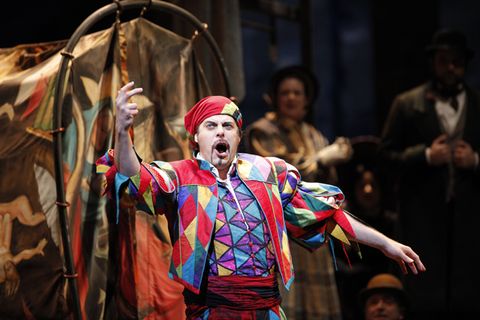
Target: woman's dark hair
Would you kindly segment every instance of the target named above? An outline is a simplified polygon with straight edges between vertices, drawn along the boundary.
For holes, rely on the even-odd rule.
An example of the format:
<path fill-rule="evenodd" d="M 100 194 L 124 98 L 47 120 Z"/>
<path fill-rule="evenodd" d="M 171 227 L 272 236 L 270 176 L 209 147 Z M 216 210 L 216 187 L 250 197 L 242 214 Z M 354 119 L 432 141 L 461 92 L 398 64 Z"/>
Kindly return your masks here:
<path fill-rule="evenodd" d="M 277 98 L 278 88 L 282 81 L 288 78 L 294 78 L 299 80 L 303 83 L 304 87 L 305 94 L 307 98 L 308 102 L 308 108 L 311 108 L 318 94 L 320 86 L 315 76 L 312 72 L 305 68 L 301 66 L 291 66 L 286 68 L 281 69 L 274 74 L 270 80 L 269 85 L 269 95 L 273 105 L 272 106 L 276 111 L 277 107 Z"/>

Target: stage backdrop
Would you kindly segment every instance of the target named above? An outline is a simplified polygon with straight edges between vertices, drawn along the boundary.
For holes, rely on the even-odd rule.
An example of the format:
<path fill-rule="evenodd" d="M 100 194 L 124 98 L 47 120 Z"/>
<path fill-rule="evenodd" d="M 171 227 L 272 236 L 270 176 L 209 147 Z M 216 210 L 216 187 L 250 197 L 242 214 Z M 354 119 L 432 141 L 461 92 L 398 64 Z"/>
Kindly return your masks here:
<path fill-rule="evenodd" d="M 183 287 L 167 277 L 171 251 L 165 218 L 121 209 L 118 218 L 113 203 L 101 195 L 104 176 L 95 174 L 95 161 L 113 146 L 115 109 L 114 100 L 122 85 L 133 80 L 136 86 L 143 87 L 143 93 L 134 97 L 140 111 L 134 121 L 134 142 L 139 155 L 145 160 L 173 160 L 190 157 L 183 126 L 183 116 L 199 100 L 210 93 L 203 71 L 196 58 L 191 41 L 159 27 L 141 17 L 83 37 L 75 48 L 67 76 L 65 98 L 62 106 L 63 138 L 63 166 L 68 206 L 69 225 L 83 315 L 85 319 L 184 319 Z M 66 41 L 26 45 L 0 50 L 0 319 L 69 319 L 68 290 L 64 276 L 63 251 L 57 215 L 52 136 L 52 106 L 58 68 Z"/>

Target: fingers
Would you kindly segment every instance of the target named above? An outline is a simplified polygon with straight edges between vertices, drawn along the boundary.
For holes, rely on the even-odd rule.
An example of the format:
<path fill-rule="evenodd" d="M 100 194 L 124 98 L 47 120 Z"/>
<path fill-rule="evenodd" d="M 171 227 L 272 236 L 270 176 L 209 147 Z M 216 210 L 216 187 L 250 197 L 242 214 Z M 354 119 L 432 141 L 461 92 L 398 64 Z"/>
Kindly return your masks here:
<path fill-rule="evenodd" d="M 460 140 L 456 142 L 456 147 L 462 148 L 466 148 L 470 146 L 468 143 L 462 140 Z"/>
<path fill-rule="evenodd" d="M 129 90 L 129 89 L 133 87 L 134 83 L 132 80 L 131 82 L 130 82 L 125 85 L 120 89 L 119 93 L 123 93 L 123 94 Z"/>
<path fill-rule="evenodd" d="M 404 274 L 408 274 L 408 271 L 405 264 L 409 264 L 408 265 L 414 274 L 418 274 L 418 272 L 415 266 L 414 260 L 410 258 L 407 254 L 407 252 L 403 252 L 403 254 L 397 261 L 401 269 Z"/>
<path fill-rule="evenodd" d="M 405 263 L 403 260 L 397 260 L 398 263 L 403 273 L 404 274 L 408 274 L 408 272 L 406 268 Z"/>
<path fill-rule="evenodd" d="M 419 257 L 417 255 L 417 258 L 415 262 L 415 264 L 417 267 L 419 271 L 426 271 L 426 267 L 424 265 L 421 261 Z"/>
<path fill-rule="evenodd" d="M 136 88 L 132 89 L 135 83 L 132 81 L 121 88 L 115 101 L 116 109 L 117 111 L 116 116 L 116 120 L 117 132 L 120 132 L 120 130 L 128 130 L 133 123 L 133 119 L 138 113 L 137 104 L 129 102 L 132 97 L 137 94 L 142 92 L 144 90 L 141 88 Z"/>
<path fill-rule="evenodd" d="M 444 134 L 438 137 L 432 142 L 430 150 L 430 164 L 437 166 L 442 165 L 451 161 L 451 150 L 449 144 L 445 143 L 448 136 Z"/>
<path fill-rule="evenodd" d="M 409 247 L 394 241 L 392 243 L 395 248 L 394 250 L 390 252 L 390 257 L 397 261 L 403 273 L 405 274 L 409 273 L 406 264 L 414 274 L 417 275 L 419 271 L 425 271 L 426 269 L 421 261 L 419 256 Z"/>
<path fill-rule="evenodd" d="M 457 152 L 464 152 L 473 153 L 473 150 L 471 146 L 468 142 L 461 140 L 459 140 L 458 142 L 457 140 L 454 151 Z"/>
<path fill-rule="evenodd" d="M 134 82 L 132 81 L 121 88 L 116 99 L 116 105 L 120 105 L 129 101 L 131 97 L 143 91 L 143 88 L 137 88 L 130 90 L 134 85 Z"/>
<path fill-rule="evenodd" d="M 467 169 L 475 167 L 476 160 L 475 155 L 475 153 L 470 145 L 470 144 L 465 141 L 461 140 L 460 140 L 456 142 L 456 144 L 453 156 L 455 166 L 461 168 Z"/>
<path fill-rule="evenodd" d="M 137 88 L 133 89 L 124 94 L 125 101 L 127 101 L 133 96 L 143 91 L 143 88 Z"/>
<path fill-rule="evenodd" d="M 412 271 L 415 275 L 418 274 L 418 271 L 414 262 L 413 261 L 407 264 L 409 265 L 409 266 Z"/>
<path fill-rule="evenodd" d="M 408 273 L 407 267 L 406 269 L 405 263 L 408 265 L 412 272 L 416 275 L 418 274 L 418 271 L 426 271 L 425 267 L 421 261 L 418 255 L 409 248 L 408 248 L 406 252 L 405 251 L 405 256 L 403 260 L 399 260 L 398 262 L 400 265 L 404 274 Z"/>
<path fill-rule="evenodd" d="M 441 135 L 435 139 L 432 143 L 432 145 L 435 144 L 446 142 L 444 141 L 447 140 L 448 136 L 447 134 L 442 134 L 444 135 Z"/>

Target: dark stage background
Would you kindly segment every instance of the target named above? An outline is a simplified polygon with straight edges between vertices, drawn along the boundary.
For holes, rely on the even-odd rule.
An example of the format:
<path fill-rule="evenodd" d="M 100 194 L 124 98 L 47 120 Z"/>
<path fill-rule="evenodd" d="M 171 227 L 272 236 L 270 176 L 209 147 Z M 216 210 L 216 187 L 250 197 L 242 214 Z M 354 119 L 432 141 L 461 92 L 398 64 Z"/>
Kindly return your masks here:
<path fill-rule="evenodd" d="M 379 0 L 314 0 L 313 5 L 314 70 L 321 83 L 321 92 L 316 104 L 316 125 L 331 141 L 337 136 L 379 135 L 391 103 L 395 95 L 425 81 L 429 76 L 423 49 L 430 41 L 434 31 L 442 27 L 458 28 L 466 33 L 471 47 L 480 53 L 480 1 L 466 0 L 383 1 Z M 103 0 L 65 1 L 2 1 L 0 8 L 0 48 L 12 47 L 20 44 L 45 42 L 69 38 L 80 24 L 94 11 L 112 2 Z M 300 42 L 300 29 L 297 23 L 277 18 L 276 29 L 277 58 L 273 60 L 270 54 L 270 34 L 247 27 L 242 27 L 243 54 L 246 94 L 240 105 L 244 112 L 245 122 L 247 126 L 269 110 L 261 95 L 266 92 L 269 76 L 277 69 L 288 65 L 301 63 Z M 467 73 L 467 82 L 476 87 L 480 87 L 480 60 L 478 56 L 470 63 Z M 242 10 L 241 19 L 268 24 L 268 16 Z M 168 15 L 147 13 L 144 17 L 168 28 L 170 22 Z M 115 21 L 113 17 L 103 20 L 93 27 L 92 32 L 108 27 Z M 121 19 L 125 20 L 138 16 L 139 12 L 123 12 Z M 297 6 L 300 1 L 286 0 L 280 2 Z"/>
<path fill-rule="evenodd" d="M 426 81 L 429 76 L 424 49 L 431 41 L 432 35 L 437 29 L 447 27 L 460 29 L 467 34 L 469 45 L 478 53 L 468 66 L 466 80 L 471 85 L 480 89 L 480 0 L 415 0 L 393 1 L 369 0 L 312 0 L 313 37 L 313 69 L 321 85 L 320 94 L 316 102 L 315 124 L 331 142 L 338 136 L 355 137 L 365 135 L 379 136 L 391 104 L 396 95 Z M 47 42 L 68 39 L 88 16 L 103 6 L 111 4 L 112 0 L 85 0 L 81 1 L 59 0 L 35 1 L 31 0 L 19 1 L 0 0 L 0 48 L 8 48 L 23 44 Z M 245 26 L 242 27 L 242 61 L 245 83 L 245 95 L 239 103 L 244 115 L 244 128 L 262 116 L 270 109 L 261 96 L 267 91 L 268 79 L 277 69 L 302 62 L 300 35 L 300 26 L 296 23 L 282 19 L 276 19 L 274 40 L 267 32 Z M 269 25 L 270 21 L 267 15 L 242 9 L 240 13 L 241 20 Z M 174 23 L 167 14 L 147 12 L 144 17 L 168 29 Z M 96 24 L 89 32 L 109 28 L 116 19 L 113 15 Z M 139 16 L 140 10 L 132 10 L 121 14 L 121 20 L 126 21 Z M 303 0 L 284 0 L 279 2 L 295 6 Z M 229 0 L 204 0 L 212 6 Z M 275 56 L 272 55 L 272 42 L 275 43 Z"/>

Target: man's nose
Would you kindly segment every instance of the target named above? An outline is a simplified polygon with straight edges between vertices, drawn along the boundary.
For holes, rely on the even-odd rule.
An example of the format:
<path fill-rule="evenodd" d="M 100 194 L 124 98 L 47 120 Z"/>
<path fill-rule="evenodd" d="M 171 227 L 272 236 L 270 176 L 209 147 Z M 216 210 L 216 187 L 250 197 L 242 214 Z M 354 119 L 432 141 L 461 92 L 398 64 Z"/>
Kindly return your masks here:
<path fill-rule="evenodd" d="M 377 308 L 381 309 L 385 308 L 384 307 L 385 302 L 383 300 L 379 300 L 376 305 Z"/>
<path fill-rule="evenodd" d="M 218 136 L 223 137 L 225 133 L 224 130 L 223 126 L 218 126 L 216 132 L 216 136 Z"/>

